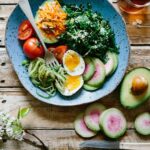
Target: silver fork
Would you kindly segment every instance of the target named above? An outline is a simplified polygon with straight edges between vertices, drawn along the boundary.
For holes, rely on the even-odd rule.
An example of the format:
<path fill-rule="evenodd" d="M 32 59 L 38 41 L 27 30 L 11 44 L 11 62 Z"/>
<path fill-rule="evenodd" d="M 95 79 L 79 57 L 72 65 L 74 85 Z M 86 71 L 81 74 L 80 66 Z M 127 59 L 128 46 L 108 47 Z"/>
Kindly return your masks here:
<path fill-rule="evenodd" d="M 21 9 L 24 13 L 32 25 L 41 43 L 44 48 L 45 52 L 45 56 L 44 58 L 46 62 L 46 64 L 52 68 L 59 66 L 60 66 L 59 62 L 57 60 L 51 52 L 49 51 L 48 50 L 44 42 L 40 32 L 37 27 L 35 23 L 35 22 L 31 9 L 30 5 L 28 0 L 20 0 L 19 3 L 19 5 Z"/>

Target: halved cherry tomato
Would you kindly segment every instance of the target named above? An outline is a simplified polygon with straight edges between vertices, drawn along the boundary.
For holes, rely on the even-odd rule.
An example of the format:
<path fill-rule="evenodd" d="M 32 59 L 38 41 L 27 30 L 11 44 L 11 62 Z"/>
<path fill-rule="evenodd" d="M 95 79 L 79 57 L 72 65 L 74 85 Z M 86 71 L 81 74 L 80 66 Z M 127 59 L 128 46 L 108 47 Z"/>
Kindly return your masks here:
<path fill-rule="evenodd" d="M 54 55 L 59 62 L 62 63 L 62 60 L 64 55 L 68 48 L 66 45 L 62 45 L 60 46 L 55 47 L 57 48 L 53 47 L 50 47 L 49 49 Z"/>
<path fill-rule="evenodd" d="M 31 24 L 28 20 L 24 20 L 20 25 L 18 31 L 18 38 L 21 40 L 27 40 L 28 39 L 33 35 L 34 31 L 34 30 Z"/>
<path fill-rule="evenodd" d="M 43 57 L 44 55 L 44 49 L 41 45 L 38 39 L 36 38 L 30 38 L 24 43 L 23 48 L 23 50 L 27 57 L 31 59 L 34 59 L 38 57 Z"/>

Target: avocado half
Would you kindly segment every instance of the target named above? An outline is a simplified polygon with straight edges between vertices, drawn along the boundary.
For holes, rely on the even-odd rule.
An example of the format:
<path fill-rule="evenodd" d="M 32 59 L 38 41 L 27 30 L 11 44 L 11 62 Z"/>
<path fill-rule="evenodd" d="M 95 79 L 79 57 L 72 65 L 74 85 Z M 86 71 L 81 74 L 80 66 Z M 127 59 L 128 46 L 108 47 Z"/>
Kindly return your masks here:
<path fill-rule="evenodd" d="M 40 32 L 43 38 L 44 42 L 48 44 L 52 44 L 58 42 L 58 39 L 57 38 L 53 36 L 49 37 L 46 37 L 45 33 L 41 30 L 39 29 Z M 39 17 L 38 12 L 37 10 L 35 17 L 35 23 L 37 23 L 39 21 Z M 44 7 L 44 6 L 46 3 L 47 2 L 51 3 L 52 2 L 55 0 L 48 0 L 44 2 L 43 2 L 41 6 L 39 7 Z"/>
<path fill-rule="evenodd" d="M 138 68 L 136 68 L 129 72 L 125 77 L 123 81 L 121 86 L 120 97 L 121 104 L 126 108 L 132 109 L 133 108 L 137 107 L 143 103 L 150 98 L 150 69 L 142 67 Z M 145 78 L 147 80 L 148 86 L 146 90 L 146 91 L 139 95 L 134 95 L 131 89 L 132 89 L 132 81 L 135 76 L 141 76 Z"/>

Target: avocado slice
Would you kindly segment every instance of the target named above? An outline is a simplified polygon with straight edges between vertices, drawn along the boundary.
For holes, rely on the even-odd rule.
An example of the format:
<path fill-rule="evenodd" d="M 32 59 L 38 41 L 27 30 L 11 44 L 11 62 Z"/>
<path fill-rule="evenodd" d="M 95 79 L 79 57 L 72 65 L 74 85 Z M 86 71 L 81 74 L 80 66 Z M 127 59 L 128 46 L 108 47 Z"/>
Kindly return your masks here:
<path fill-rule="evenodd" d="M 48 44 L 52 44 L 58 42 L 58 40 L 55 36 L 47 37 L 47 36 L 40 28 L 39 30 L 43 38 L 43 41 Z M 38 12 L 37 10 L 35 17 L 35 23 L 39 22 L 40 18 L 39 17 Z M 45 1 L 44 1 L 40 7 L 44 7 L 44 5 L 48 2 L 51 4 L 54 0 L 49 0 Z"/>
<path fill-rule="evenodd" d="M 129 72 L 125 77 L 123 81 L 121 86 L 120 97 L 121 104 L 125 107 L 131 109 L 137 107 L 143 103 L 150 98 L 150 69 L 142 67 L 138 68 L 136 68 Z M 146 87 L 142 93 L 136 94 L 134 93 L 132 89 L 133 89 L 133 82 L 135 78 L 137 78 L 138 77 L 142 77 L 142 80 L 143 78 L 145 82 L 146 80 L 145 86 L 142 85 L 144 84 L 140 84 L 141 86 Z M 139 81 L 139 79 L 137 80 Z M 139 82 L 137 83 L 139 84 Z M 139 88 L 138 89 L 139 91 Z"/>

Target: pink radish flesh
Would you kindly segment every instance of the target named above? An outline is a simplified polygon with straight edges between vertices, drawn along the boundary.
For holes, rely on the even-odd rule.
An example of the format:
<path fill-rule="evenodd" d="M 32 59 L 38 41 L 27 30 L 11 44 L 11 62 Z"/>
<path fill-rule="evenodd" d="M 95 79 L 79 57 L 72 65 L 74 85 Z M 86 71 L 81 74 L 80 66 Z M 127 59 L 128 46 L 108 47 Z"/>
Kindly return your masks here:
<path fill-rule="evenodd" d="M 90 65 L 88 64 L 86 64 L 85 67 L 84 73 L 83 74 L 89 73 L 88 72 L 90 68 Z"/>
<path fill-rule="evenodd" d="M 98 77 L 100 74 L 100 65 L 98 64 L 96 64 L 96 70 L 91 80 Z"/>
<path fill-rule="evenodd" d="M 121 127 L 121 123 L 122 121 L 120 117 L 121 116 L 110 116 L 108 119 L 108 127 L 109 131 L 114 132 L 120 131 Z"/>
<path fill-rule="evenodd" d="M 98 123 L 99 123 L 99 118 L 100 114 L 99 110 L 94 110 L 90 112 L 90 116 L 93 122 Z"/>
<path fill-rule="evenodd" d="M 88 129 L 84 121 L 84 120 L 83 118 L 80 122 L 80 124 L 82 131 L 86 132 L 90 132 L 92 131 Z"/>
<path fill-rule="evenodd" d="M 94 74 L 91 79 L 86 83 L 89 85 L 95 87 L 99 87 L 99 88 L 103 85 L 105 78 L 105 69 L 104 64 L 101 62 L 102 61 L 96 58 L 94 60 L 95 70 Z"/>
<path fill-rule="evenodd" d="M 144 125 L 146 126 L 150 126 L 150 120 L 144 120 Z"/>
<path fill-rule="evenodd" d="M 111 67 L 114 62 L 113 63 L 113 59 L 108 59 L 110 60 L 106 63 L 108 64 L 105 64 L 106 74 L 109 74 L 111 71 L 112 70 Z M 113 68 L 113 67 L 112 66 L 112 68 Z"/>

